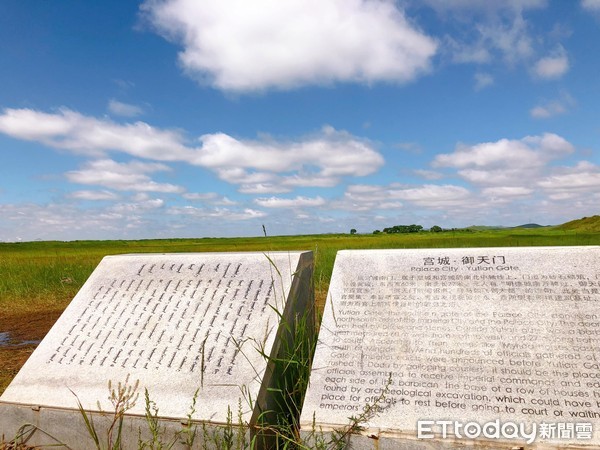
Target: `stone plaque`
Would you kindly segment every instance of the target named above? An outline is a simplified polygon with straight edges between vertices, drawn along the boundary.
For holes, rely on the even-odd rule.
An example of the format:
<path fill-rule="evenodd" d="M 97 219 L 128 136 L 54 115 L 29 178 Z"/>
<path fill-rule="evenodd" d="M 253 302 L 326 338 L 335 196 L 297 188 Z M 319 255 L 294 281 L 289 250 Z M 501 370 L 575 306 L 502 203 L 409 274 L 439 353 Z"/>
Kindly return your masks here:
<path fill-rule="evenodd" d="M 322 430 L 325 434 L 347 427 L 351 416 L 362 419 L 365 431 L 351 439 L 355 448 L 398 448 L 399 442 L 407 448 L 443 447 L 460 444 L 522 446 L 532 443 L 554 446 L 600 446 L 600 247 L 533 247 L 529 248 L 490 248 L 340 251 L 337 255 L 301 420 L 304 436 Z M 372 405 L 368 413 L 363 415 L 365 405 Z"/>
<path fill-rule="evenodd" d="M 98 400 L 104 410 L 109 410 L 107 383 L 110 379 L 114 385 L 128 378 L 131 384 L 139 380 L 140 399 L 129 414 L 144 415 L 143 393 L 146 388 L 151 399 L 158 406 L 161 418 L 185 418 L 189 412 L 195 392 L 200 389 L 193 420 L 220 424 L 227 422 L 228 406 L 236 415 L 240 404 L 244 422 L 252 424 L 261 409 L 268 403 L 267 392 L 272 374 L 259 349 L 275 357 L 280 344 L 278 311 L 287 320 L 312 308 L 312 252 L 270 252 L 261 253 L 137 254 L 105 257 L 1 397 L 0 409 L 9 405 L 31 405 L 71 411 L 77 407 L 76 395 L 86 409 L 97 410 Z M 0 416 L 0 434 L 11 435 L 5 426 L 11 411 L 5 409 Z M 248 404 L 247 398 L 255 400 L 253 405 Z"/>

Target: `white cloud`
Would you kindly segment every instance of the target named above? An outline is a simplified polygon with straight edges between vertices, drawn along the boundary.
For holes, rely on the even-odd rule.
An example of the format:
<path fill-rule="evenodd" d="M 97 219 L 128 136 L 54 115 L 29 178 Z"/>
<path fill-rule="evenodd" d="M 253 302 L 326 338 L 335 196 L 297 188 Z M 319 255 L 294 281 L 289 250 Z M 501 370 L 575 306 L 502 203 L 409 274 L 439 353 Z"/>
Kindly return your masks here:
<path fill-rule="evenodd" d="M 500 62 L 512 68 L 517 65 L 525 65 L 532 75 L 538 78 L 553 79 L 563 76 L 569 69 L 569 59 L 564 48 L 559 45 L 552 51 L 547 47 L 549 43 L 565 38 L 568 34 L 558 25 L 549 30 L 538 31 L 536 23 L 527 19 L 527 13 L 531 10 L 546 8 L 549 2 L 545 0 L 528 0 L 498 1 L 476 0 L 423 0 L 457 28 L 456 31 L 445 36 L 442 41 L 444 45 L 443 51 L 456 63 L 483 64 L 496 65 Z M 476 75 L 476 90 L 490 85 L 491 78 Z M 413 2 L 419 6 L 422 2 Z"/>
<path fill-rule="evenodd" d="M 221 133 L 202 136 L 202 147 L 195 161 L 199 165 L 213 169 L 220 178 L 230 183 L 240 184 L 242 193 L 276 193 L 288 192 L 295 186 L 329 187 L 336 185 L 343 176 L 364 176 L 373 173 L 383 165 L 383 158 L 370 144 L 344 132 L 337 131 L 330 127 L 325 127 L 318 135 L 299 141 L 288 142 L 269 140 L 254 141 L 246 140 L 242 141 Z"/>
<path fill-rule="evenodd" d="M 483 41 L 500 52 L 508 63 L 513 64 L 517 62 L 525 60 L 533 54 L 533 44 L 532 39 L 529 33 L 527 21 L 519 14 L 514 18 L 510 24 L 491 24 L 479 27 Z"/>
<path fill-rule="evenodd" d="M 210 201 L 216 199 L 218 196 L 218 194 L 214 192 L 210 192 L 208 193 L 185 193 L 181 196 L 188 200 Z"/>
<path fill-rule="evenodd" d="M 134 202 L 144 202 L 150 200 L 150 195 L 146 192 L 136 192 L 130 195 L 130 199 Z"/>
<path fill-rule="evenodd" d="M 550 194 L 550 198 L 559 199 L 563 199 L 572 198 L 583 193 L 596 194 L 600 191 L 600 167 L 590 162 L 585 161 L 581 161 L 574 167 L 568 167 L 560 169 L 558 173 L 545 177 L 539 181 L 538 185 L 544 189 Z"/>
<path fill-rule="evenodd" d="M 253 200 L 260 206 L 270 208 L 292 208 L 309 207 L 322 206 L 327 202 L 320 196 L 313 198 L 299 196 L 295 198 L 279 198 L 275 197 L 265 198 L 260 198 Z"/>
<path fill-rule="evenodd" d="M 403 82 L 410 81 L 429 69 L 430 61 L 436 50 L 436 43 L 407 20 L 403 11 L 397 8 L 394 2 L 374 0 L 288 0 L 284 1 L 258 0 L 251 2 L 244 0 L 147 0 L 140 8 L 160 34 L 183 45 L 184 49 L 179 55 L 180 62 L 189 75 L 223 90 L 243 92 L 272 88 L 285 89 L 308 84 L 323 84 L 339 81 L 371 83 L 381 81 Z"/>
<path fill-rule="evenodd" d="M 81 191 L 76 191 L 69 194 L 70 199 L 71 198 L 83 200 L 115 200 L 119 199 L 119 196 L 113 192 L 104 190 L 97 191 L 85 190 L 79 190 Z"/>
<path fill-rule="evenodd" d="M 194 152 L 184 146 L 182 137 L 179 132 L 167 130 L 158 130 L 143 122 L 122 125 L 108 120 L 102 120 L 86 116 L 62 107 L 57 113 L 46 113 L 29 109 L 5 109 L 0 117 L 0 132 L 19 139 L 39 142 L 50 147 L 72 151 L 77 154 L 99 157 L 110 151 L 124 152 L 133 156 L 164 161 L 190 160 Z"/>
<path fill-rule="evenodd" d="M 435 171 L 418 169 L 413 171 L 415 174 L 419 176 L 428 180 L 435 180 L 443 178 L 444 176 L 443 174 Z"/>
<path fill-rule="evenodd" d="M 394 183 L 387 186 L 369 185 L 349 185 L 342 200 L 330 203 L 332 208 L 356 211 L 368 211 L 379 210 L 388 211 L 405 207 L 404 203 L 431 209 L 437 209 L 450 207 L 457 208 L 467 208 L 473 206 L 473 196 L 469 190 L 461 186 L 449 185 L 433 185 L 429 184 L 417 186 L 407 186 Z"/>
<path fill-rule="evenodd" d="M 486 197 L 495 197 L 508 198 L 510 199 L 518 197 L 523 197 L 528 196 L 534 192 L 533 189 L 528 188 L 524 187 L 506 186 L 495 187 L 487 188 L 483 189 L 481 193 Z"/>
<path fill-rule="evenodd" d="M 453 154 L 438 154 L 434 161 L 434 166 L 463 168 L 471 166 L 482 167 L 505 167 L 517 164 L 528 165 L 540 165 L 549 158 L 566 155 L 574 151 L 573 146 L 560 136 L 550 133 L 546 133 L 541 136 L 528 136 L 520 140 L 501 139 L 495 142 L 488 142 L 471 146 L 459 146 Z"/>
<path fill-rule="evenodd" d="M 478 64 L 482 64 L 490 62 L 492 58 L 492 51 L 480 36 L 472 42 L 461 41 L 451 36 L 446 35 L 444 40 L 446 51 L 450 53 L 453 62 L 459 64 L 467 64 L 471 63 Z"/>
<path fill-rule="evenodd" d="M 521 167 L 517 166 L 516 168 L 501 168 L 479 169 L 464 169 L 457 172 L 464 179 L 476 185 L 492 185 L 496 186 L 507 185 L 520 184 L 529 179 L 535 178 L 535 174 L 539 172 L 538 168 L 526 167 Z"/>
<path fill-rule="evenodd" d="M 389 194 L 391 199 L 398 199 L 410 202 L 420 206 L 435 208 L 454 206 L 465 206 L 472 196 L 469 190 L 461 186 L 447 185 L 424 185 L 420 187 L 396 189 L 389 189 Z"/>
<path fill-rule="evenodd" d="M 150 179 L 147 174 L 159 171 L 166 171 L 170 170 L 167 166 L 157 163 L 146 163 L 135 161 L 127 163 L 120 163 L 107 159 L 86 162 L 83 169 L 68 172 L 66 176 L 69 181 L 76 183 L 90 185 L 99 185 L 112 189 L 122 191 L 157 192 L 170 193 L 179 193 L 184 191 L 183 187 L 165 183 L 158 183 Z"/>
<path fill-rule="evenodd" d="M 372 211 L 384 209 L 388 210 L 402 208 L 402 203 L 397 201 L 390 202 L 390 196 L 387 188 L 379 185 L 349 185 L 342 199 L 337 200 L 330 203 L 329 208 L 353 211 L 357 212 L 362 211 Z"/>
<path fill-rule="evenodd" d="M 46 205 L 30 204 L 0 204 L 0 240 L 16 240 L 15 229 L 19 234 L 25 240 L 46 239 L 65 239 L 106 238 L 127 235 L 123 231 L 131 224 L 138 219 L 104 209 L 83 209 L 67 204 L 50 204 Z M 5 226 L 7 231 L 2 231 Z"/>
<path fill-rule="evenodd" d="M 528 22 L 523 18 L 521 11 L 510 9 L 506 11 L 493 11 L 498 13 L 476 18 L 471 18 L 471 22 L 466 22 L 462 19 L 458 20 L 462 28 L 467 27 L 464 36 L 445 36 L 444 42 L 453 62 L 458 63 L 468 63 L 483 64 L 501 61 L 512 66 L 518 63 L 526 62 L 534 55 L 534 40 L 531 36 Z M 489 2 L 493 3 L 503 3 L 501 2 Z"/>
<path fill-rule="evenodd" d="M 188 200 L 205 202 L 213 205 L 230 206 L 235 205 L 238 203 L 228 198 L 229 197 L 221 196 L 213 191 L 208 193 L 185 193 L 181 196 Z"/>
<path fill-rule="evenodd" d="M 552 102 L 545 104 L 536 106 L 530 110 L 530 115 L 534 118 L 542 119 L 543 118 L 549 118 L 558 115 L 566 113 L 567 111 L 566 107 L 562 103 L 558 102 Z"/>
<path fill-rule="evenodd" d="M 323 168 L 319 173 L 326 177 L 331 176 L 335 177 L 347 175 L 362 176 L 371 174 L 383 164 L 383 158 L 366 143 L 358 140 L 347 133 L 337 131 L 330 127 L 325 127 L 318 137 L 299 142 L 253 141 L 241 141 L 224 134 L 205 135 L 201 138 L 203 143 L 201 152 L 197 159 L 198 164 L 206 167 L 229 168 L 250 168 L 275 172 L 282 172 L 297 169 L 306 164 L 311 164 Z"/>
<path fill-rule="evenodd" d="M 232 200 L 227 197 L 224 196 L 219 199 L 212 202 L 213 205 L 232 206 L 238 204 L 238 202 Z"/>
<path fill-rule="evenodd" d="M 238 190 L 240 193 L 247 194 L 254 194 L 285 193 L 290 192 L 291 188 L 281 186 L 276 184 L 264 183 L 258 183 L 254 184 L 242 184 Z"/>
<path fill-rule="evenodd" d="M 120 124 L 107 120 L 99 120 L 64 108 L 53 114 L 26 109 L 5 109 L 0 117 L 0 132 L 19 139 L 39 142 L 50 147 L 68 150 L 78 154 L 100 158 L 111 152 L 123 153 L 139 158 L 169 162 L 180 161 L 212 170 L 223 180 L 240 186 L 240 191 L 248 193 L 279 193 L 288 192 L 299 186 L 314 187 L 332 187 L 339 183 L 342 178 L 369 175 L 379 169 L 384 163 L 383 157 L 366 141 L 328 126 L 314 135 L 291 141 L 279 141 L 266 137 L 259 140 L 241 140 L 223 133 L 207 134 L 199 137 L 200 145 L 196 147 L 187 145 L 181 133 L 177 131 L 157 129 L 143 122 Z"/>
<path fill-rule="evenodd" d="M 137 201 L 133 198 L 129 201 L 101 207 L 78 207 L 75 203 L 25 204 L 0 204 L 0 241 L 32 240 L 41 239 L 47 240 L 100 239 L 139 239 L 163 237 L 216 236 L 240 236 L 240 229 L 232 221 L 259 219 L 267 216 L 264 212 L 249 208 L 233 209 L 221 208 L 203 209 L 168 208 L 164 199 L 146 197 Z M 260 234 L 260 224 L 244 230 L 243 235 Z"/>
<path fill-rule="evenodd" d="M 494 84 L 494 80 L 493 76 L 488 73 L 477 72 L 474 76 L 475 82 L 475 91 L 479 91 Z"/>
<path fill-rule="evenodd" d="M 600 0 L 582 0 L 581 5 L 584 9 L 594 12 L 600 12 Z"/>
<path fill-rule="evenodd" d="M 143 201 L 126 203 L 119 203 L 114 205 L 109 208 L 109 210 L 114 212 L 126 214 L 142 213 L 153 210 L 162 208 L 165 204 L 165 200 L 158 198 L 154 199 L 148 199 Z"/>
<path fill-rule="evenodd" d="M 574 147 L 562 137 L 551 133 L 546 133 L 540 136 L 528 136 L 519 140 L 502 139 L 495 142 L 488 142 L 469 146 L 459 145 L 454 153 L 437 155 L 433 162 L 434 167 L 451 167 L 459 169 L 458 174 L 470 182 L 479 185 L 512 186 L 519 186 L 527 180 L 536 179 L 545 165 L 550 161 L 569 155 L 574 151 Z"/>
<path fill-rule="evenodd" d="M 108 110 L 112 113 L 118 116 L 129 117 L 135 117 L 144 114 L 144 109 L 138 106 L 121 102 L 114 99 L 111 99 L 108 104 Z"/>
<path fill-rule="evenodd" d="M 576 102 L 572 96 L 566 92 L 562 92 L 559 98 L 541 103 L 530 110 L 530 115 L 534 118 L 541 119 L 548 118 L 567 113 L 571 108 L 575 106 Z"/>
<path fill-rule="evenodd" d="M 568 56 L 565 49 L 560 45 L 557 49 L 552 52 L 549 56 L 539 59 L 534 66 L 533 70 L 535 75 L 540 78 L 547 79 L 556 79 L 562 77 L 568 71 L 570 66 Z"/>
<path fill-rule="evenodd" d="M 187 206 L 183 207 L 173 207 L 168 209 L 167 213 L 171 215 L 182 216 L 190 216 L 196 218 L 204 218 L 230 220 L 238 221 L 241 220 L 247 220 L 265 217 L 267 215 L 265 212 L 248 208 L 240 210 L 232 210 L 228 208 L 219 208 L 209 209 Z"/>

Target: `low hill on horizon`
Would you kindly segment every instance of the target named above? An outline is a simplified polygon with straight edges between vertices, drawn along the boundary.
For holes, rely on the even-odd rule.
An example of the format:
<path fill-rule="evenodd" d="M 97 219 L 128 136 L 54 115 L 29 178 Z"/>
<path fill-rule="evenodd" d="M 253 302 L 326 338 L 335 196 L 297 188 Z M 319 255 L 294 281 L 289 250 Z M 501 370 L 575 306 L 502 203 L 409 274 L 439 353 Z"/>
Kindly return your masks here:
<path fill-rule="evenodd" d="M 507 228 L 507 227 L 502 226 L 498 226 L 478 225 L 473 225 L 463 228 L 467 230 L 484 231 L 495 230 L 499 230 Z"/>
<path fill-rule="evenodd" d="M 535 223 L 526 223 L 528 224 L 519 225 L 511 228 L 543 228 L 549 226 L 547 225 L 542 225 Z"/>
<path fill-rule="evenodd" d="M 478 225 L 472 225 L 464 228 L 467 229 L 480 231 L 499 230 L 504 230 L 520 228 L 530 229 L 537 228 L 544 228 L 552 226 L 550 225 L 542 225 L 535 223 L 528 223 L 523 225 L 513 226 L 504 226 L 496 225 L 498 226 Z"/>
<path fill-rule="evenodd" d="M 589 217 L 585 217 L 571 221 L 565 223 L 556 227 L 556 229 L 564 230 L 577 231 L 600 232 L 600 215 L 596 215 Z"/>

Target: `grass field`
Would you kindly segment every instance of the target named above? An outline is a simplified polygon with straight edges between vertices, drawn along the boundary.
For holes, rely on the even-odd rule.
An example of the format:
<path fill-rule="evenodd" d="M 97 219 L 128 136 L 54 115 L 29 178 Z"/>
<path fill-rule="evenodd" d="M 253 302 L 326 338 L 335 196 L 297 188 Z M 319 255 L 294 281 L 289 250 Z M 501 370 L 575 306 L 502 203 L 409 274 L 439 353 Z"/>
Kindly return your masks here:
<path fill-rule="evenodd" d="M 0 243 L 0 390 L 1 394 L 36 347 L 35 341 L 41 340 L 104 256 L 118 254 L 135 253 L 218 252 L 312 250 L 315 255 L 314 278 L 317 304 L 322 309 L 325 299 L 337 251 L 347 249 L 444 248 L 538 246 L 565 246 L 600 245 L 600 234 L 586 224 L 586 229 L 543 228 L 465 231 L 455 231 L 436 233 L 357 235 L 321 235 L 239 238 L 168 239 L 164 240 Z M 1 338 L 8 334 L 10 338 L 8 345 Z M 0 436 L 0 449 L 6 447 Z"/>
<path fill-rule="evenodd" d="M 127 253 L 216 252 L 299 250 L 312 250 L 315 254 L 315 284 L 320 297 L 326 294 L 336 252 L 343 249 L 426 248 L 478 247 L 600 245 L 600 234 L 596 232 L 583 232 L 546 229 L 523 229 L 467 232 L 463 231 L 438 233 L 359 235 L 320 235 L 238 238 L 218 238 L 118 241 L 96 241 L 0 243 L 0 317 L 46 309 L 63 309 L 69 302 L 104 256 Z"/>
<path fill-rule="evenodd" d="M 77 292 L 102 258 L 107 255 L 130 253 L 219 252 L 298 250 L 312 250 L 315 254 L 315 267 L 314 278 L 318 306 L 323 306 L 337 250 L 350 249 L 487 247 L 524 246 L 551 246 L 600 245 L 600 233 L 594 232 L 539 228 L 484 231 L 462 231 L 438 233 L 358 235 L 319 235 L 237 238 L 168 239 L 164 240 L 0 243 L 0 332 L 7 332 L 22 341 L 41 339 Z M 0 394 L 35 347 L 0 347 Z"/>

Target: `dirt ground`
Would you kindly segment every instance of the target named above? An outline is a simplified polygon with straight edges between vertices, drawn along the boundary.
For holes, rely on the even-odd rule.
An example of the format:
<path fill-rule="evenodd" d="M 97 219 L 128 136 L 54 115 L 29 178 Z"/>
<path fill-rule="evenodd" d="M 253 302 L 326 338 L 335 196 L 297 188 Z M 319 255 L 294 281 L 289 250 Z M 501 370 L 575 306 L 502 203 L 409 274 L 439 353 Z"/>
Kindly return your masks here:
<path fill-rule="evenodd" d="M 62 310 L 55 310 L 53 311 L 44 311 L 37 313 L 29 313 L 25 315 L 4 315 L 0 316 L 0 332 L 5 332 L 9 333 L 10 339 L 7 345 L 0 345 L 0 394 L 2 393 L 37 346 L 37 343 L 27 344 L 23 344 L 23 341 L 33 341 L 38 342 L 42 340 L 52 326 L 56 321 L 62 312 Z"/>

